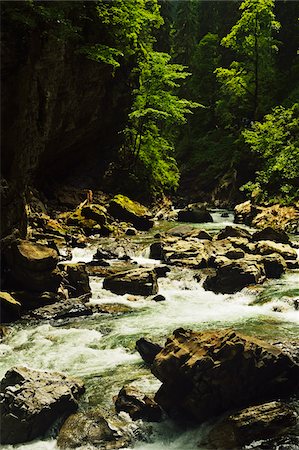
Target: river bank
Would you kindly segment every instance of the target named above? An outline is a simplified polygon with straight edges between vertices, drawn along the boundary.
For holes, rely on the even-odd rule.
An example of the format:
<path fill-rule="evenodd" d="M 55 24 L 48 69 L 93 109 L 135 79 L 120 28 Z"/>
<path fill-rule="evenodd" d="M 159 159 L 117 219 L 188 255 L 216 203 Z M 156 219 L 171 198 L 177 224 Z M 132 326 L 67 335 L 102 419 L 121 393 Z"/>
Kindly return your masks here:
<path fill-rule="evenodd" d="M 93 309 L 93 314 L 82 317 L 72 317 L 43 321 L 21 321 L 9 326 L 0 348 L 2 354 L 1 377 L 14 365 L 25 365 L 37 369 L 58 371 L 83 379 L 86 391 L 80 401 L 80 412 L 99 405 L 111 411 L 115 408 L 112 399 L 119 392 L 123 385 L 132 384 L 151 396 L 158 390 L 160 383 L 150 372 L 135 349 L 136 340 L 144 337 L 164 345 L 165 340 L 175 329 L 183 327 L 199 331 L 228 328 L 277 344 L 295 346 L 298 334 L 298 313 L 293 303 L 298 297 L 298 269 L 289 270 L 279 279 L 268 280 L 261 284 L 247 287 L 238 292 L 227 294 L 216 293 L 204 289 L 203 282 L 194 278 L 196 271 L 189 267 L 182 267 L 172 264 L 166 277 L 158 279 L 159 293 L 166 301 L 156 302 L 151 298 L 137 297 L 131 294 L 117 295 L 103 288 L 103 277 L 90 275 L 91 296 L 89 303 Z M 149 425 L 139 420 L 137 424 L 126 417 L 127 427 L 136 436 L 133 440 L 136 449 L 182 449 L 209 448 L 205 440 L 211 426 L 209 422 L 195 429 L 177 424 L 168 420 L 156 425 Z M 152 268 L 162 266 L 161 261 L 149 258 L 150 245 L 157 241 L 157 237 L 176 224 L 167 222 L 158 224 L 149 232 L 142 232 L 125 240 L 122 246 L 132 259 L 129 263 L 137 267 Z M 104 237 L 93 238 L 84 248 L 73 248 L 71 263 L 92 261 L 98 248 L 108 252 L 114 239 Z M 212 211 L 213 222 L 193 225 L 195 229 L 204 229 L 213 235 L 228 226 L 232 225 L 232 213 L 228 213 L 228 217 L 221 217 L 226 211 Z M 57 433 L 55 426 L 46 439 L 19 445 L 18 448 L 57 449 L 57 441 L 50 438 Z M 295 439 L 291 432 L 288 439 Z M 250 448 L 257 448 L 253 442 Z M 111 265 L 118 262 L 112 260 Z"/>

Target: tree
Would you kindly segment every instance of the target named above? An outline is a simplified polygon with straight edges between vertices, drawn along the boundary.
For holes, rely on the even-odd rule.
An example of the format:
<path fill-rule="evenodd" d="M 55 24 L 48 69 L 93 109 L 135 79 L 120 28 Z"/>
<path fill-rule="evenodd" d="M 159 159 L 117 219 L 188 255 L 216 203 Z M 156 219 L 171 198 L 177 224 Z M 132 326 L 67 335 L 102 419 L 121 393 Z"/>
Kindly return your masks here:
<path fill-rule="evenodd" d="M 173 138 L 174 134 L 173 128 L 186 122 L 186 115 L 191 113 L 193 108 L 199 106 L 198 104 L 178 97 L 173 91 L 179 87 L 179 81 L 185 79 L 189 74 L 182 65 L 170 63 L 170 55 L 153 51 L 148 53 L 146 60 L 140 62 L 140 69 L 139 88 L 135 90 L 135 100 L 129 118 L 129 125 L 125 131 L 125 142 L 121 152 L 122 165 L 135 169 L 135 175 L 142 173 L 143 180 L 151 191 L 157 192 L 177 187 L 178 181 L 178 171 L 174 156 Z"/>
<path fill-rule="evenodd" d="M 252 120 L 255 120 L 263 116 L 271 102 L 271 90 L 274 72 L 274 55 L 278 48 L 272 33 L 279 31 L 280 25 L 275 19 L 273 0 L 244 0 L 239 8 L 242 12 L 241 17 L 237 23 L 233 27 L 228 35 L 222 39 L 221 44 L 225 47 L 232 50 L 238 56 L 238 60 L 233 61 L 228 68 L 220 68 L 216 69 L 216 74 L 219 81 L 221 83 L 225 102 L 229 99 L 228 105 L 233 112 L 233 116 L 240 114 Z"/>
<path fill-rule="evenodd" d="M 290 108 L 285 108 L 281 106 L 275 107 L 271 113 L 265 116 L 263 121 L 254 123 L 251 130 L 247 130 L 243 131 L 243 136 L 251 151 L 258 155 L 260 161 L 259 165 L 260 169 L 257 173 L 255 182 L 251 182 L 244 186 L 244 189 L 254 194 L 257 200 L 262 201 L 271 200 L 277 202 L 291 203 L 299 199 L 299 104 L 297 103 Z"/>

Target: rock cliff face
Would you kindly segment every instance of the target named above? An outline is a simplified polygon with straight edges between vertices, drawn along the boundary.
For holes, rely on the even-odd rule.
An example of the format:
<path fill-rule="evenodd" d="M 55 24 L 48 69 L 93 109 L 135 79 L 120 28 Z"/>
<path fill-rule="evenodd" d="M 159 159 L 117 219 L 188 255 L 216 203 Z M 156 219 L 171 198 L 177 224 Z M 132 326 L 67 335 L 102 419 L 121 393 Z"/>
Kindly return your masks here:
<path fill-rule="evenodd" d="M 49 180 L 54 181 L 63 179 L 80 168 L 81 175 L 91 167 L 98 180 L 113 157 L 119 137 L 118 133 L 123 127 L 126 110 L 130 101 L 129 90 L 125 83 L 128 78 L 125 68 L 118 69 L 114 77 L 110 66 L 89 60 L 78 52 L 78 44 L 57 39 L 39 29 L 16 34 L 16 28 L 5 23 L 2 28 L 2 93 L 1 97 L 2 119 L 2 171 L 4 195 L 4 206 L 10 210 L 10 215 L 2 214 L 4 222 L 2 229 L 3 235 L 8 234 L 14 226 L 18 226 L 24 234 L 25 230 L 23 212 L 24 200 L 23 195 L 29 182 L 49 186 Z"/>

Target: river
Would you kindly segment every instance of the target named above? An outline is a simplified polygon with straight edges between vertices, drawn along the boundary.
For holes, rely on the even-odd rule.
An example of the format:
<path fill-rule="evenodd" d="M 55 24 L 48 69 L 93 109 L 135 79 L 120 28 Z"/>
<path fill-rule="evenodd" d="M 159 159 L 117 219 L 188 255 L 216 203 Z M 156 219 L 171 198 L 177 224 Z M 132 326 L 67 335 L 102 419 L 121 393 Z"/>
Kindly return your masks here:
<path fill-rule="evenodd" d="M 112 397 L 117 394 L 125 383 L 131 383 L 148 393 L 154 393 L 159 387 L 159 381 L 152 376 L 135 350 L 135 341 L 141 337 L 148 337 L 163 343 L 166 336 L 179 326 L 200 330 L 231 327 L 242 332 L 272 341 L 295 341 L 298 337 L 299 311 L 294 310 L 294 298 L 299 296 L 299 270 L 288 271 L 281 279 L 269 281 L 256 289 L 247 289 L 232 295 L 215 294 L 204 290 L 200 283 L 195 280 L 190 269 L 173 268 L 166 278 L 159 278 L 159 293 L 165 296 L 166 300 L 158 303 L 148 300 L 130 301 L 127 295 L 119 296 L 102 289 L 102 279 L 91 276 L 92 303 L 115 303 L 127 306 L 129 311 L 121 314 L 95 314 L 91 316 L 53 323 L 42 322 L 36 323 L 18 323 L 11 326 L 9 334 L 0 345 L 1 362 L 0 369 L 1 379 L 7 370 L 16 365 L 26 365 L 32 368 L 60 371 L 84 379 L 86 391 L 79 406 L 83 408 L 99 405 L 112 408 Z M 151 433 L 145 425 L 143 440 L 136 442 L 134 448 L 140 450 L 185 450 L 207 449 L 203 441 L 210 424 L 193 429 L 182 429 L 168 420 L 151 426 Z M 50 434 L 45 439 L 15 446 L 2 446 L 3 450 L 15 448 L 27 450 L 53 450 L 57 448 L 56 441 Z M 213 215 L 214 223 L 199 226 L 214 233 L 232 222 L 232 215 L 225 219 L 221 218 L 221 211 L 215 211 Z M 140 265 L 159 264 L 161 262 L 148 259 L 146 248 L 151 234 L 140 243 L 140 251 L 132 256 Z M 73 261 L 90 261 L 98 245 L 96 241 L 85 249 L 74 249 Z M 172 224 L 160 224 L 161 227 L 175 226 Z M 254 443 L 250 448 L 257 448 Z"/>

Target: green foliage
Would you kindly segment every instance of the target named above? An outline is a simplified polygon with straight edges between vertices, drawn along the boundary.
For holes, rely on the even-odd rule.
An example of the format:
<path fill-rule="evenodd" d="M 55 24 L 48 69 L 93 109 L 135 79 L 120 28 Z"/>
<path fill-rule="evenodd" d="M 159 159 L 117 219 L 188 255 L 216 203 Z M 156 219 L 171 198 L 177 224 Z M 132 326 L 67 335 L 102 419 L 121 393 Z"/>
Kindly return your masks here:
<path fill-rule="evenodd" d="M 120 51 L 120 50 L 100 44 L 95 44 L 97 45 L 84 46 L 80 48 L 80 53 L 86 55 L 87 58 L 95 61 L 104 63 L 112 66 L 114 70 L 120 67 L 119 59 L 125 55 Z"/>
<path fill-rule="evenodd" d="M 249 182 L 244 188 L 255 195 L 259 201 L 280 201 L 284 203 L 290 203 L 299 199 L 299 105 L 298 103 L 287 109 L 281 106 L 274 108 L 271 114 L 267 114 L 262 122 L 255 122 L 252 127 L 252 130 L 244 130 L 243 135 L 245 141 L 250 147 L 251 151 L 257 154 L 260 159 L 261 169 L 257 173 L 255 183 Z"/>
<path fill-rule="evenodd" d="M 135 90 L 135 100 L 129 118 L 129 125 L 125 131 L 126 138 L 122 153 L 122 160 L 135 168 L 135 173 L 139 172 L 143 164 L 143 179 L 146 178 L 146 184 L 153 193 L 163 192 L 163 190 L 176 188 L 178 183 L 178 171 L 173 152 L 173 134 L 172 127 L 180 125 L 186 122 L 186 115 L 191 113 L 193 108 L 201 106 L 194 102 L 183 99 L 174 94 L 173 90 L 179 87 L 180 80 L 184 80 L 189 74 L 182 65 L 170 63 L 170 56 L 164 53 L 154 52 L 149 52 L 146 60 L 140 62 L 139 88 Z"/>
<path fill-rule="evenodd" d="M 232 28 L 229 34 L 221 40 L 221 44 L 225 47 L 234 51 L 238 59 L 232 62 L 229 68 L 218 67 L 215 72 L 219 81 L 222 86 L 222 93 L 228 108 L 232 114 L 232 118 L 242 115 L 251 118 L 255 119 L 262 116 L 273 100 L 270 93 L 273 89 L 274 67 L 274 56 L 278 49 L 278 44 L 273 37 L 273 33 L 278 31 L 280 27 L 279 22 L 275 20 L 273 0 L 246 0 L 241 3 L 240 9 L 242 13 L 240 19 Z"/>

